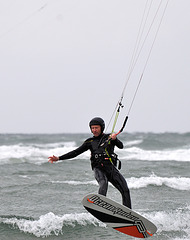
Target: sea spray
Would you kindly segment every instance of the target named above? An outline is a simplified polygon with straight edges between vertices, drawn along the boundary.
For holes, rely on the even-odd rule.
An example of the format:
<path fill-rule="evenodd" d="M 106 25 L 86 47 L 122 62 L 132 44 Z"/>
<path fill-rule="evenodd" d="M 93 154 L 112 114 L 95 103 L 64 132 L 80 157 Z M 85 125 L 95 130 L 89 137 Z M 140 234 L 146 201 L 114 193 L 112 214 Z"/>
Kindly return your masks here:
<path fill-rule="evenodd" d="M 84 226 L 90 225 L 104 227 L 106 226 L 88 213 L 72 214 L 67 214 L 60 216 L 58 216 L 51 212 L 48 213 L 39 217 L 39 219 L 35 220 L 27 219 L 23 217 L 0 217 L 0 223 L 6 224 L 11 226 L 16 229 L 16 228 L 25 233 L 29 233 L 34 235 L 37 237 L 45 237 L 53 235 L 57 235 L 56 236 L 65 234 L 64 233 L 64 228 L 69 226 L 70 227 L 75 228 L 77 225 Z"/>

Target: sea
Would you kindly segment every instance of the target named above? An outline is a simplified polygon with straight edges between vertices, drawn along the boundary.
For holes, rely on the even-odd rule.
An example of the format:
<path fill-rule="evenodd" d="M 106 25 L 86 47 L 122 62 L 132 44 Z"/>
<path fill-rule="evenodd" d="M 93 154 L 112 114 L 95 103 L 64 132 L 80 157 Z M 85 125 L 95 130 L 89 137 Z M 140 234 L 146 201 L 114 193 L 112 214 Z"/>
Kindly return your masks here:
<path fill-rule="evenodd" d="M 48 162 L 48 157 L 54 155 L 59 156 L 80 146 L 90 135 L 86 134 L 0 134 L 0 240 L 34 240 L 38 239 L 57 240 L 70 240 L 103 239 L 107 240 L 122 239 L 137 239 L 114 230 L 98 220 L 85 210 L 81 202 L 85 194 L 98 192 L 98 186 L 91 169 L 88 151 L 71 160 L 60 161 L 52 164 Z M 128 184 L 131 195 L 133 209 L 153 222 L 157 227 L 157 232 L 149 239 L 156 240 L 190 240 L 190 133 L 125 133 L 119 134 L 119 138 L 124 144 L 124 149 L 115 149 L 122 163 L 121 172 Z M 107 196 L 117 202 L 121 203 L 121 195 L 110 183 Z"/>

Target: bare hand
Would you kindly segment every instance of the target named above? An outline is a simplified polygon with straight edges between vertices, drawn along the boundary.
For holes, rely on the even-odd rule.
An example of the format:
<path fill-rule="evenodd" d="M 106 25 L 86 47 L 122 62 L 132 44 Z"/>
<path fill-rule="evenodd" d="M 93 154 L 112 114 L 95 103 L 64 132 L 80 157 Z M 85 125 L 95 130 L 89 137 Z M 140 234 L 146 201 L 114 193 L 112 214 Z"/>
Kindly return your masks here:
<path fill-rule="evenodd" d="M 58 161 L 59 159 L 59 157 L 53 155 L 53 156 L 48 157 L 49 160 L 47 161 L 52 163 Z"/>
<path fill-rule="evenodd" d="M 110 137 L 113 141 L 114 140 L 117 138 L 117 134 L 113 133 L 110 135 Z"/>

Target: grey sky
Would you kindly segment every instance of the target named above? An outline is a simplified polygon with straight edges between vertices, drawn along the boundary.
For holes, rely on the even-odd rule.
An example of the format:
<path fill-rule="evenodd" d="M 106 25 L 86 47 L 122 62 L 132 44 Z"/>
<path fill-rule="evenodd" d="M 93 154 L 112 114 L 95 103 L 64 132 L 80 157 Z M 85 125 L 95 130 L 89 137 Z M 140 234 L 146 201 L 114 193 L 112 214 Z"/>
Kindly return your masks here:
<path fill-rule="evenodd" d="M 0 69 L 1 89 L 0 100 L 1 118 L 0 133 L 53 133 L 76 132 L 89 132 L 88 123 L 93 116 L 101 116 L 108 122 L 119 99 L 125 83 L 128 70 L 146 0 L 79 0 L 5 0 L 0 0 Z M 161 132 L 166 131 L 183 132 L 190 131 L 190 110 L 189 106 L 190 100 L 190 71 L 189 67 L 190 59 L 190 17 L 189 13 L 190 5 L 190 0 L 171 0 L 169 4 L 158 35 L 139 90 L 129 117 L 129 121 L 125 130 L 130 132 L 137 131 L 146 131 Z M 135 91 L 127 87 L 123 103 L 125 107 L 120 115 L 116 131 L 120 128 L 123 120 L 128 111 L 127 107 L 130 102 L 130 94 Z M 138 72 L 144 65 L 142 59 L 134 73 L 134 79 L 130 79 L 129 85 L 135 85 L 139 78 Z"/>

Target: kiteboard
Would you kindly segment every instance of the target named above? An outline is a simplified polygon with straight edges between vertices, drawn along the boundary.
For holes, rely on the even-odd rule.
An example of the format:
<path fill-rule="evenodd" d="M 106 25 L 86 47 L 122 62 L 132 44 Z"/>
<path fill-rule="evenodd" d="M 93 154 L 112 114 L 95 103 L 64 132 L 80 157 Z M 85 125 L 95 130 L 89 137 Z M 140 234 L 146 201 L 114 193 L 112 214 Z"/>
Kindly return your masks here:
<path fill-rule="evenodd" d="M 112 227 L 112 228 L 121 232 L 128 235 L 139 238 L 147 238 L 151 236 L 157 231 L 157 227 L 150 221 L 144 217 L 129 208 L 114 201 L 104 196 L 97 194 L 89 194 L 83 198 L 82 203 L 85 208 L 89 212 L 95 217 L 106 224 L 108 227 Z"/>

